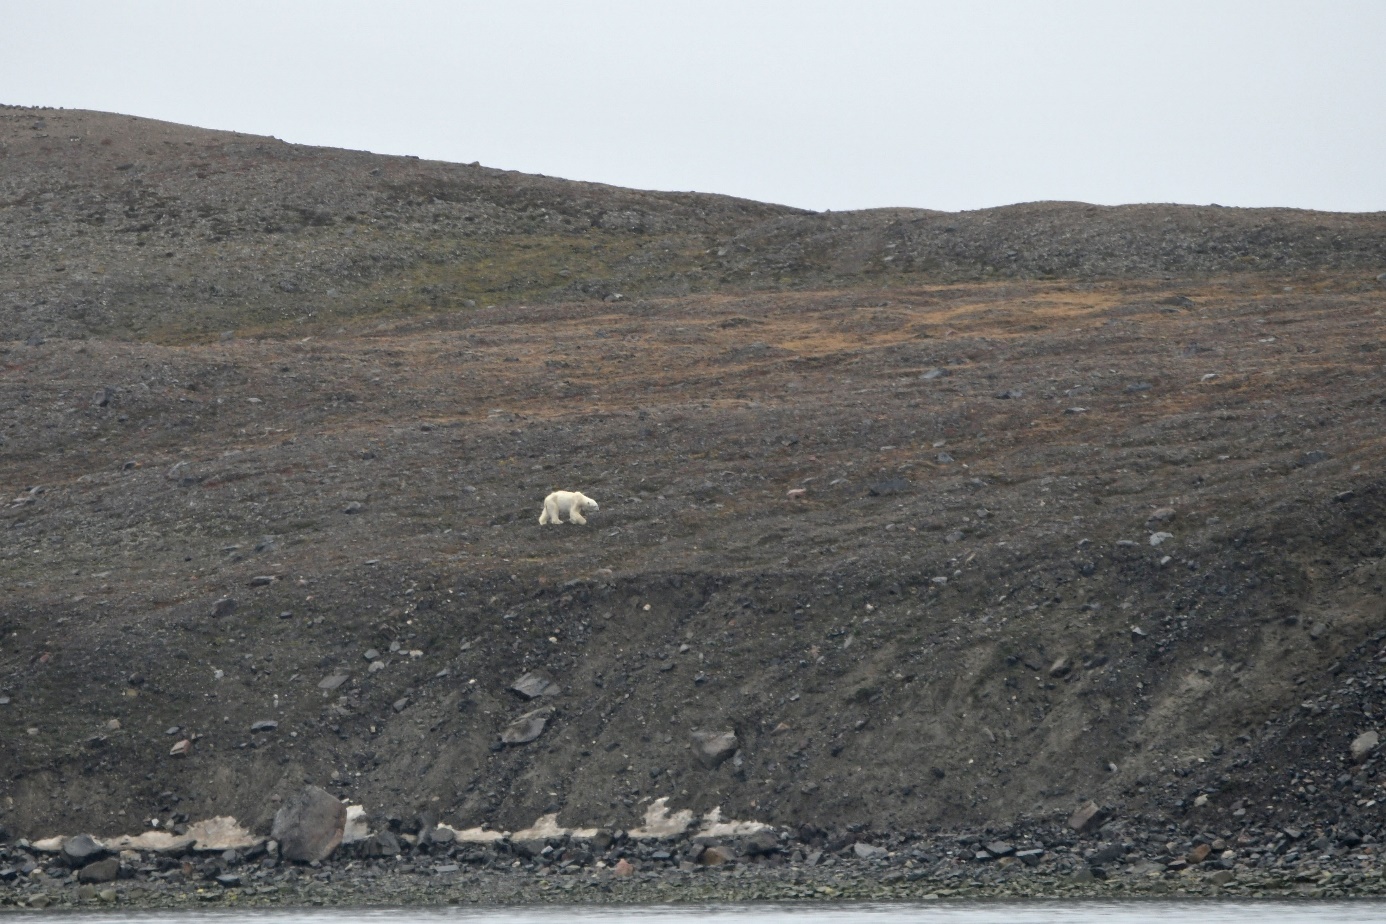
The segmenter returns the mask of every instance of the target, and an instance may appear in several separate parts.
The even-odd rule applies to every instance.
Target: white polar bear
[[[579,492],[555,491],[545,498],[543,511],[539,519],[540,525],[561,523],[560,515],[566,515],[570,523],[583,525],[587,523],[581,511],[594,512],[599,510],[598,503]]]

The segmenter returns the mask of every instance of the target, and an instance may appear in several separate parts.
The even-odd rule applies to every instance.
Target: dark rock
[[[326,677],[317,684],[318,688],[327,691],[332,691],[343,685],[346,681],[350,679],[350,675],[345,673],[335,673]]]
[[[362,503],[358,501],[351,501],[343,509],[343,513],[348,514],[355,514],[359,512],[363,509]]]
[[[525,699],[533,699],[543,696],[558,696],[562,689],[547,676],[540,672],[533,671],[524,674],[511,685],[510,689]]]
[[[735,730],[717,731],[694,730],[690,736],[692,748],[695,757],[702,766],[709,769],[715,768],[731,757],[737,750],[739,743]]]
[[[995,398],[1005,400],[1023,398],[1023,392],[1018,389],[1008,389],[995,394]]]
[[[84,866],[78,873],[78,881],[84,883],[102,883],[115,881],[120,874],[120,861],[118,857],[107,857]]]
[[[385,831],[371,835],[362,842],[359,850],[365,857],[390,857],[397,856],[400,852],[399,840],[393,832]]]
[[[1017,859],[1021,861],[1027,866],[1032,867],[1039,864],[1045,852],[1042,848],[1034,848],[1030,849],[1018,851],[1014,855]]]
[[[341,842],[346,822],[346,808],[343,803],[319,787],[308,786],[289,797],[275,815],[271,836],[279,842],[281,856],[289,860],[305,863],[326,860]]]
[[[1120,845],[1107,845],[1096,850],[1088,859],[1089,865],[1096,866],[1109,866],[1124,859],[1126,852]]]
[[[1072,667],[1067,657],[1059,657],[1051,666],[1048,672],[1051,677],[1058,678],[1064,677],[1071,673]]]
[[[1015,855],[1017,849],[1011,844],[1001,841],[995,841],[985,845],[985,850],[994,857],[998,858]]]
[[[1069,818],[1067,824],[1073,830],[1080,833],[1100,827],[1110,816],[1110,812],[1106,809],[1099,806],[1094,802],[1089,801],[1077,809]]]
[[[528,743],[538,738],[545,730],[548,720],[554,713],[553,707],[544,707],[524,714],[513,721],[501,732],[501,742],[507,745],[514,745]]]
[[[253,723],[250,730],[254,733],[262,733],[276,730],[278,726],[278,722],[274,720],[264,720]]]
[[[912,486],[908,480],[900,478],[895,478],[879,482],[869,487],[868,492],[870,496],[886,496],[907,492]]]
[[[779,851],[780,845],[778,837],[771,831],[760,831],[748,837],[744,842],[744,852],[749,856],[767,855]]]
[[[236,600],[232,598],[220,598],[213,604],[212,617],[223,617],[228,616],[234,613],[238,605]]]
[[[240,886],[242,882],[241,875],[230,873],[224,873],[215,877],[215,881],[222,886],[228,888]]]
[[[70,866],[79,867],[106,855],[108,851],[89,834],[80,834],[70,838],[63,843],[61,851],[62,857]]]

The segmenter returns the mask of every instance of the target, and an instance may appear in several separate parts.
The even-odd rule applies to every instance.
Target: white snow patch
[[[133,850],[138,851],[150,851],[158,853],[179,853],[193,846],[195,840],[190,834],[176,835],[166,831],[151,830],[138,835],[123,835],[115,838],[103,839],[100,844],[108,850],[117,851]]]
[[[773,826],[755,821],[722,820],[720,806],[715,808],[704,816],[701,826],[698,832],[698,836],[720,837],[729,837],[751,835],[762,831],[773,830]]]
[[[363,806],[349,803],[346,808],[347,813],[342,842],[343,846],[364,840],[370,836],[367,814]]]
[[[569,829],[561,827],[557,822],[557,812],[541,816],[531,827],[515,833],[510,837],[514,841],[519,841],[545,839],[567,836],[579,839],[590,839],[596,835],[598,829]]]
[[[484,826],[471,828],[463,830],[459,830],[445,824],[438,824],[438,828],[445,828],[453,832],[455,841],[465,843],[476,843],[480,844],[491,843],[501,840],[508,836],[508,832],[488,830]]]
[[[265,838],[254,835],[240,825],[233,816],[218,816],[190,825],[187,833],[195,840],[194,849],[208,852],[250,848],[264,842]]]
[[[667,807],[668,797],[662,797],[653,801],[646,811],[643,827],[628,831],[628,836],[639,839],[671,838],[680,836],[690,828],[693,822],[693,812],[687,808],[671,814]]]

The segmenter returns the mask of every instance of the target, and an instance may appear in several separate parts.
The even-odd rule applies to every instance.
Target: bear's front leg
[[[581,514],[576,504],[571,510],[569,516],[569,522],[578,525],[586,525],[586,521]]]

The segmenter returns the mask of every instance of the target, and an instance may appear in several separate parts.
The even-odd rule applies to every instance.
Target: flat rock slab
[[[501,731],[501,740],[504,744],[513,745],[528,743],[538,738],[544,731],[548,721],[555,711],[552,707],[544,707],[524,714],[513,721]]]
[[[320,787],[307,786],[290,797],[275,815],[271,836],[279,842],[281,856],[292,861],[308,863],[327,859],[340,844],[344,834],[347,817],[346,805]]]
[[[543,696],[557,696],[561,691],[561,687],[541,672],[527,672],[514,682],[509,689],[526,699],[533,699]]]

